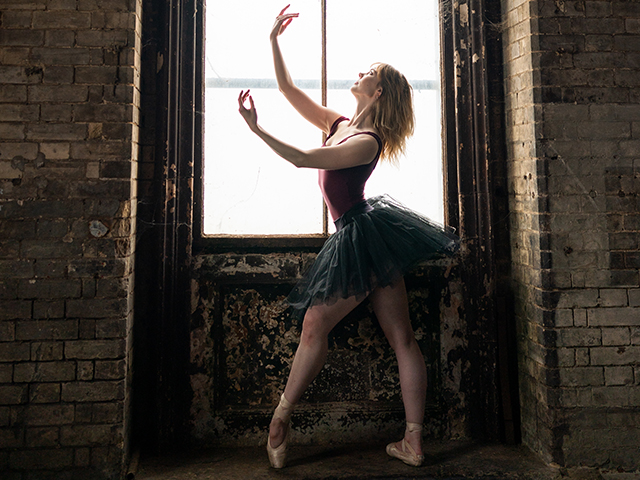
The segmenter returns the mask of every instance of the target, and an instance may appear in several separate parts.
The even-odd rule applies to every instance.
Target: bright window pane
[[[279,92],[275,83],[269,35],[275,17],[283,6],[283,1],[263,0],[225,1],[211,0],[207,2],[206,35],[204,177],[204,234],[305,234],[322,233],[322,199],[317,184],[317,171],[297,169],[274,153],[248,129],[238,111],[237,97],[241,89],[251,88],[261,124],[266,130],[285,141],[301,148],[312,148],[321,144],[322,138],[318,129],[302,119]],[[281,38],[281,46],[293,78],[319,82],[321,70],[320,3],[313,1],[298,6],[300,16]],[[319,86],[314,90],[306,90],[316,101],[321,102]],[[270,88],[256,88],[257,84]],[[265,85],[262,78],[271,82]]]
[[[405,204],[439,222],[443,221],[442,163],[441,156],[441,116],[439,88],[439,40],[437,0],[367,0],[365,9],[361,0],[328,0],[327,5],[327,49],[329,85],[341,86],[340,80],[351,79],[351,83],[356,80],[358,72],[367,72],[371,64],[379,62],[389,63],[405,75],[414,87],[414,104],[417,122],[414,136],[409,141],[405,158],[400,159],[398,168],[383,162],[377,166],[367,184],[366,195],[373,196],[386,193]],[[347,88],[328,90],[328,105],[349,117],[355,109],[355,101]],[[355,17],[363,21],[354,22]]]
[[[224,2],[209,0],[207,4],[206,47],[204,198],[204,234],[322,234],[323,212],[316,171],[295,168],[276,155],[247,128],[237,111],[237,96],[241,89],[251,88],[261,124],[266,130],[287,142],[304,149],[318,146],[321,142],[321,133],[301,118],[277,90],[268,37],[274,18],[284,5],[273,0]],[[437,0],[394,0],[392,8],[386,0],[327,0],[327,56],[329,81],[328,102],[330,107],[349,117],[356,107],[349,89],[359,71],[366,71],[373,62],[390,63],[404,73],[414,86],[417,128],[399,168],[383,164],[377,167],[367,185],[367,196],[385,193],[441,222],[443,214],[440,132],[439,63]],[[301,13],[281,38],[280,44],[292,76],[316,101],[320,102],[321,42],[320,1],[312,0],[292,4],[290,11]],[[236,21],[239,12],[243,12],[240,21]]]

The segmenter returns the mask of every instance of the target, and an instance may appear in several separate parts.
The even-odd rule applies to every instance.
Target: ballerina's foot
[[[406,438],[401,441],[387,445],[386,451],[389,456],[399,459],[409,465],[419,467],[424,463],[424,456],[421,447],[417,444],[415,449]]]
[[[278,418],[274,418],[270,425],[269,438],[269,442],[272,448],[276,448],[280,446],[283,442],[286,436],[287,425],[285,425],[283,421]]]

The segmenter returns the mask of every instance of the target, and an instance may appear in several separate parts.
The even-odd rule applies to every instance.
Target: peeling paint
[[[311,253],[284,253],[263,255],[222,254],[201,256],[196,259],[192,287],[191,361],[193,369],[191,384],[194,394],[191,410],[193,434],[202,444],[253,445],[264,441],[269,420],[284,386],[300,336],[300,325],[293,318],[284,301],[294,282],[315,255]],[[369,305],[366,301],[345,318],[330,335],[330,350],[326,365],[306,392],[294,416],[292,442],[299,443],[360,441],[363,435],[370,439],[394,436],[402,429],[403,413],[396,359]],[[444,354],[464,343],[460,337],[443,337],[440,331],[441,321],[456,323],[462,307],[461,298],[449,299],[449,284],[455,277],[445,280],[445,273],[451,277],[451,264],[447,261],[434,261],[426,264],[407,280],[411,316],[417,340],[424,354],[428,372],[428,390],[426,428],[429,435],[439,438],[463,430],[468,418],[461,412],[465,403],[458,398],[455,408],[446,413],[443,397],[456,398],[456,392],[443,392],[443,374],[453,369],[443,369]],[[453,380],[447,381],[447,388],[460,388],[461,379],[458,373]],[[449,343],[440,345],[443,338]]]

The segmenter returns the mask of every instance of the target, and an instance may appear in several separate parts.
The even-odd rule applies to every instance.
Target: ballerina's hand
[[[275,39],[284,32],[293,19],[300,15],[297,13],[291,13],[285,14],[285,12],[289,7],[291,5],[287,5],[279,14],[276,18],[272,31],[270,35],[271,40]]]
[[[250,94],[250,90],[245,91],[241,91],[238,98],[239,108],[239,112],[242,116],[252,131],[255,131],[257,128],[257,114],[253,100]],[[246,108],[244,104],[247,98],[249,99],[250,107]]]

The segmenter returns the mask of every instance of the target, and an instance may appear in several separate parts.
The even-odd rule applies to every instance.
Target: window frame
[[[204,118],[203,111],[206,81],[204,63],[205,16],[203,12],[195,24],[195,59],[199,59],[194,65],[198,82],[193,86],[195,91],[197,119],[194,124],[195,148],[193,154],[194,165],[193,202],[193,243],[194,253],[222,253],[231,252],[254,253],[282,252],[294,250],[299,251],[319,251],[331,234],[328,230],[329,217],[326,205],[323,201],[323,229],[325,233],[312,234],[216,235],[207,235],[203,233],[204,219],[204,145],[203,138]],[[452,17],[440,13],[439,17],[440,37],[440,51],[441,133],[441,152],[443,179],[443,193],[444,223],[457,225],[457,217],[450,214],[450,205],[457,204],[457,188],[452,193],[448,188],[447,178],[451,177],[451,168],[455,168],[455,155],[449,158],[451,150],[446,145],[449,141],[453,115],[448,114],[454,107],[454,71],[451,62],[447,62],[445,51],[447,44],[445,37],[451,30],[448,25]],[[326,0],[321,0],[322,55],[321,60],[321,80],[322,104],[326,106],[327,102],[326,15]]]

